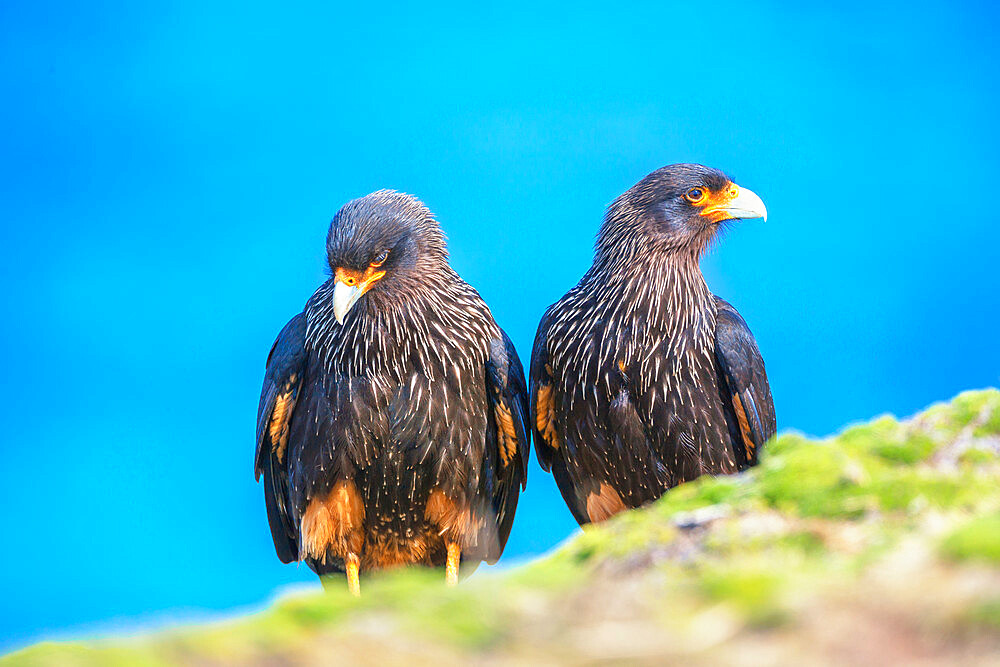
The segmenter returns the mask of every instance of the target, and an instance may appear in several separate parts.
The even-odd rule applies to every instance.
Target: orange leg
[[[353,553],[349,553],[345,561],[345,565],[348,587],[351,594],[356,597],[360,597],[359,564],[360,564],[359,557]]]
[[[447,549],[446,574],[446,584],[450,586],[458,585],[458,575],[461,552],[459,545],[455,543],[447,542]]]

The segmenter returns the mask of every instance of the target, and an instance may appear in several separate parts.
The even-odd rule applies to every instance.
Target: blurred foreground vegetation
[[[659,662],[666,658],[697,664],[875,663],[898,662],[1000,664],[1000,391],[968,392],[902,423],[887,416],[821,441],[786,433],[770,444],[759,467],[739,476],[702,479],[674,490],[659,502],[584,532],[549,556],[514,570],[478,573],[454,590],[445,589],[441,573],[413,569],[364,580],[361,600],[350,599],[345,588],[282,599],[269,610],[237,620],[126,639],[36,645],[0,660],[5,665],[196,664],[506,663]]]

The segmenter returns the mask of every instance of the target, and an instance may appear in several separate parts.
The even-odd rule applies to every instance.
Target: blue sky
[[[821,434],[886,411],[905,415],[964,389],[1000,383],[997,183],[999,179],[997,10],[988,3],[853,3],[814,10],[792,3],[656,3],[625,8],[602,4],[492,9],[468,3],[370,9],[301,3],[279,9],[252,3],[27,3],[14,0],[0,6],[0,188],[5,368],[0,397],[6,415],[0,472],[0,649],[98,624],[211,612],[260,603],[282,584],[313,581],[306,567],[281,566],[273,552],[252,467],[255,414],[265,358],[275,334],[324,279],[324,239],[329,219],[348,200],[385,186],[417,194],[433,209],[449,236],[453,266],[483,295],[527,362],[538,317],[586,271],[604,206],[646,173],[670,162],[693,161],[721,168],[765,199],[770,219],[739,224],[702,263],[710,287],[738,307],[752,327],[767,361],[780,427]],[[534,466],[508,547],[507,559],[542,553],[575,529],[552,481]]]

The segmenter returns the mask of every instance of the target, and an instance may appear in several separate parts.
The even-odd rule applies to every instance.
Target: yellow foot
[[[446,584],[450,586],[455,586],[458,582],[458,575],[461,552],[460,548],[458,544],[448,542],[447,547],[446,576]]]
[[[345,560],[345,565],[348,587],[351,594],[356,597],[360,597],[359,564],[359,558],[356,554],[350,553]]]

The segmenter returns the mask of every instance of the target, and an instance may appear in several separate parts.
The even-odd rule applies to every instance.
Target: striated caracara
[[[537,332],[530,367],[531,408],[537,455],[542,468],[551,470],[565,500],[578,523],[597,522],[660,497],[668,489],[705,473],[733,473],[756,463],[760,448],[776,431],[775,412],[763,361],[751,332],[736,309],[709,291],[699,268],[699,258],[725,223],[740,218],[766,218],[766,210],[759,196],[736,185],[720,171],[695,164],[677,164],[652,172],[611,204],[598,235],[593,264],[576,286],[545,312]]]
[[[268,357],[257,419],[256,476],[263,477],[267,514],[275,549],[282,562],[304,560],[318,575],[345,571],[351,592],[359,592],[359,572],[409,564],[445,566],[447,582],[456,583],[460,561],[473,567],[483,560],[494,562],[503,551],[525,481],[529,443],[527,392],[522,367],[515,350],[478,293],[449,267],[444,236],[429,210],[413,196],[381,190],[346,204],[333,218],[326,242],[331,275],[281,331]]]

